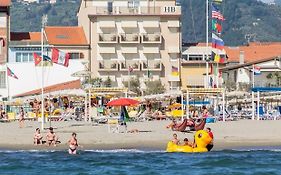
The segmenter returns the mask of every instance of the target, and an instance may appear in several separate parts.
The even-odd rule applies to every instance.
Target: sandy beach
[[[91,150],[104,149],[146,149],[165,150],[167,142],[171,139],[174,132],[164,127],[171,121],[158,121],[136,122],[128,122],[128,130],[134,129],[138,129],[140,133],[109,133],[107,124],[98,124],[82,122],[52,122],[51,125],[53,127],[61,142],[57,147],[49,147],[45,145],[35,146],[33,144],[33,138],[34,130],[38,127],[40,127],[40,123],[36,121],[25,121],[25,128],[19,128],[18,122],[0,123],[0,149],[23,150],[34,150],[48,149],[52,150],[57,149],[61,150],[68,148],[67,142],[72,132],[76,132],[79,144],[83,147],[79,149]],[[262,121],[240,120],[241,121],[223,122],[219,122],[212,124],[207,124],[207,127],[211,127],[214,133],[215,139],[215,150],[243,148],[249,147],[252,148],[256,147],[281,146],[281,121]],[[194,132],[178,132],[178,137],[182,140],[186,137],[192,140]],[[42,132],[45,140],[45,137],[47,130]],[[50,126],[50,123],[45,123],[46,128]]]

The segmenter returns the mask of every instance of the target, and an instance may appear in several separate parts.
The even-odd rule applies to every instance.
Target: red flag
[[[14,73],[14,71],[13,73],[9,67],[7,67],[7,75],[16,79],[18,79],[18,78]]]
[[[42,58],[38,55],[35,53],[33,53],[34,61],[36,67],[39,63],[40,65],[40,63],[42,60]]]
[[[129,70],[128,68],[129,72],[133,72],[133,67],[131,66],[129,66]]]
[[[52,62],[63,66],[68,67],[69,65],[69,61],[70,55],[67,53],[65,53],[55,48],[52,48]]]
[[[210,70],[209,75],[212,75],[213,73],[213,65],[214,64],[210,63]],[[208,62],[208,64],[209,64],[209,63]]]

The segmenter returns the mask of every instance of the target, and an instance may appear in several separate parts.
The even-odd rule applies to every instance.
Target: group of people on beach
[[[58,141],[58,137],[55,133],[53,128],[51,127],[50,127],[48,132],[46,136],[46,140],[44,142],[43,140],[43,136],[42,136],[39,128],[36,128],[35,133],[33,139],[34,137],[34,145],[47,144],[49,146],[54,145],[52,146],[56,146],[57,143],[60,143],[59,139]],[[68,150],[69,154],[77,154],[78,142],[76,137],[77,135],[76,133],[72,133],[71,137],[68,142],[69,148]]]
[[[193,142],[190,142],[188,138],[184,138],[183,143],[181,143],[181,142],[178,138],[177,134],[175,132],[173,135],[173,139],[171,141],[175,144],[177,145],[188,146],[195,148],[197,147],[195,140],[194,138]],[[207,127],[209,128],[206,128],[206,130],[211,138],[213,139],[214,138],[213,131],[212,133],[211,128]],[[213,144],[213,140],[211,143],[206,146],[208,147],[206,147],[209,152],[213,147],[214,146]]]

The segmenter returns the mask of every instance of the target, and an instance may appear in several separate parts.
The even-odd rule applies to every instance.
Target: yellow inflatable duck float
[[[194,152],[208,152],[207,148],[206,147],[210,142],[211,144],[212,139],[209,135],[207,131],[203,130],[200,130],[196,132],[194,138],[195,136],[195,142],[197,146],[196,148],[192,148],[191,146],[185,146],[174,144],[172,141],[168,142],[166,151],[169,152],[183,152],[187,153]]]

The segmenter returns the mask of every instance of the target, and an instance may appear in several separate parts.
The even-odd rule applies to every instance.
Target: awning
[[[171,20],[173,21],[168,21],[168,27],[171,28],[176,27],[174,28],[180,27],[180,22],[177,20]]]
[[[99,47],[99,53],[116,53],[115,47]]]
[[[43,88],[44,92],[44,93],[48,93],[61,90],[70,89],[77,89],[81,88],[81,84],[80,80],[73,80],[75,81],[70,81],[49,86]],[[28,96],[37,95],[41,94],[41,89],[36,89],[34,90],[20,94],[13,96],[16,97],[23,97]]]
[[[115,22],[113,21],[101,21],[99,22],[98,23],[99,27],[102,28],[115,28]]]
[[[122,54],[123,53],[139,53],[137,51],[137,47],[121,47]]]
[[[153,54],[154,53],[159,53],[159,47],[143,47],[143,53]]]
[[[146,28],[158,28],[159,26],[159,21],[143,21],[143,27]]]
[[[137,22],[135,21],[122,21],[121,24],[122,27],[125,28],[137,28],[138,26]]]
[[[180,51],[179,47],[169,47],[168,49],[168,53],[180,53]]]

